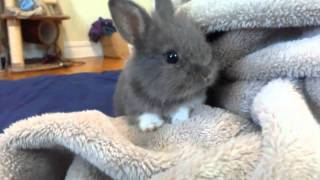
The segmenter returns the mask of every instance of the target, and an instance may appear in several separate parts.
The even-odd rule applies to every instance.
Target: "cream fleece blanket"
[[[145,133],[138,130],[136,126],[129,126],[125,118],[112,119],[96,111],[90,111],[65,114],[61,113],[38,116],[18,122],[6,130],[4,134],[0,135],[0,178],[6,180],[20,180],[65,179],[69,180],[132,179],[289,179],[320,179],[320,173],[320,128],[294,84],[287,80],[274,80],[261,90],[255,99],[252,114],[256,122],[261,125],[262,132],[250,121],[217,108],[213,109],[206,106],[196,108],[192,115],[190,121],[176,125],[167,124],[156,132]],[[285,101],[277,101],[279,94]],[[301,112],[293,116],[296,111]]]
[[[223,1],[213,0],[193,0],[180,5],[177,0],[178,12],[190,15],[207,32],[228,29],[227,33],[212,43],[213,53],[223,61],[223,77],[228,81],[216,89],[217,104],[244,117],[238,116],[221,109],[204,106],[195,108],[190,121],[176,125],[167,124],[156,132],[142,133],[134,126],[127,124],[126,118],[110,118],[96,111],[91,111],[65,114],[61,113],[44,115],[23,120],[13,125],[0,135],[0,179],[68,179],[190,179],[320,179],[320,128],[316,118],[320,100],[318,80],[319,75],[319,33],[316,28],[304,26],[319,25],[320,1],[316,0],[249,0],[245,1],[227,0]],[[291,78],[291,80],[271,80],[279,77]],[[303,27],[295,30],[289,27]],[[253,119],[258,126],[247,119]]]
[[[223,1],[215,0],[196,0],[185,2],[177,0],[176,3],[178,13],[190,16],[207,33],[221,31],[227,31],[224,35],[212,42],[212,48],[214,56],[221,61],[223,67],[222,78],[228,80],[219,86],[212,94],[217,97],[214,101],[217,106],[225,108],[246,118],[251,118],[250,113],[250,109],[253,99],[257,93],[269,80],[277,78],[284,78],[297,79],[301,80],[299,87],[304,91],[304,95],[308,100],[310,106],[318,112],[320,105],[320,62],[320,0],[227,0]],[[315,116],[319,113],[315,111]]]

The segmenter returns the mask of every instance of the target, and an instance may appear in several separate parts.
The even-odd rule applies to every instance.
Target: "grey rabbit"
[[[134,52],[131,59],[127,63],[118,81],[114,97],[114,108],[116,115],[128,115],[131,122],[137,122],[141,130],[146,131],[153,130],[163,125],[165,121],[176,123],[182,122],[188,119],[193,106],[204,103],[207,87],[211,85],[216,81],[219,68],[219,62],[212,59],[211,50],[200,30],[190,20],[183,16],[176,16],[174,10],[171,0],[155,0],[156,10],[150,15],[142,8],[133,2],[128,0],[110,0],[109,3],[110,12],[116,27],[125,40],[134,46]]]

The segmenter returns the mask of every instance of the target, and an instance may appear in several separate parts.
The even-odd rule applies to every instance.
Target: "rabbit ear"
[[[113,21],[114,21],[115,25],[120,33],[123,37],[125,39],[130,43],[133,44],[138,40],[142,39],[146,33],[152,22],[151,18],[146,11],[134,3],[130,1],[126,0],[109,0],[109,7]]]
[[[172,3],[171,0],[156,0],[155,3],[156,12],[162,17],[166,19],[166,20],[170,20],[174,15],[174,8]]]

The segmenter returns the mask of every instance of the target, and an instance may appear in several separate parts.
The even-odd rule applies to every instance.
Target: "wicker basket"
[[[101,43],[103,48],[104,55],[105,57],[114,58],[123,58],[121,59],[127,58],[129,54],[129,50],[127,42],[126,42],[117,31],[110,36],[105,36],[101,39]]]

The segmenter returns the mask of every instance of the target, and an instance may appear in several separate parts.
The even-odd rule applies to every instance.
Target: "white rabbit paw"
[[[144,113],[138,117],[139,122],[139,126],[142,131],[153,131],[160,127],[164,124],[164,120],[156,114],[152,113]]]
[[[184,122],[188,120],[190,116],[190,113],[191,109],[189,107],[183,106],[179,108],[177,108],[179,109],[170,115],[171,119],[171,123],[174,124],[178,124]]]

